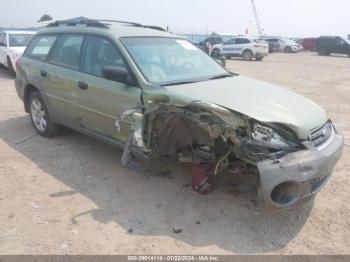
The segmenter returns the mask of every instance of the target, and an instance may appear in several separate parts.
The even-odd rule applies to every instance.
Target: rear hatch
[[[268,43],[265,41],[261,39],[256,39],[252,40],[254,41],[254,46],[256,49],[258,54],[259,53],[266,53],[267,55],[268,51]]]

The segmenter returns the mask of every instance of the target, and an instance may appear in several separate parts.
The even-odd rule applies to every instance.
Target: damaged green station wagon
[[[56,22],[37,33],[18,62],[16,84],[17,93],[24,102],[25,111],[29,112],[33,126],[40,135],[47,137],[57,134],[59,125],[66,126],[123,148],[122,162],[125,166],[133,155],[146,158],[156,158],[162,156],[177,156],[181,162],[210,163],[214,166],[212,173],[227,172],[256,177],[251,187],[267,211],[276,211],[286,209],[311,198],[326,184],[341,154],[343,146],[343,137],[322,108],[297,94],[277,86],[228,72],[218,63],[185,39],[150,26],[112,21],[84,21],[68,24]]]

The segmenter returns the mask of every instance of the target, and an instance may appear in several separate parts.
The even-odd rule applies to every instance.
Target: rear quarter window
[[[31,42],[30,43],[26,51],[24,56],[39,60],[46,60],[47,57],[53,45],[57,38],[57,36],[51,35],[46,35],[44,36],[35,36]]]

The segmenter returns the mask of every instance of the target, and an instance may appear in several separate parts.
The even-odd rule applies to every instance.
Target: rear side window
[[[116,66],[126,68],[126,66],[119,51],[115,45],[110,41],[104,38],[92,36],[88,36],[86,39],[86,45],[84,49],[84,52],[82,66],[82,70],[83,72],[102,77],[102,71],[105,66]]]
[[[49,59],[51,63],[62,66],[67,67],[74,69],[79,69],[80,57],[81,48],[83,40],[83,36],[79,35],[64,35],[59,38],[59,39],[52,52]]]
[[[25,54],[25,56],[40,60],[45,60],[47,57],[53,45],[57,38],[57,36],[49,35],[39,36],[34,37],[34,38],[29,45]]]
[[[250,43],[250,40],[243,38],[239,38],[236,40],[236,44],[245,44]]]

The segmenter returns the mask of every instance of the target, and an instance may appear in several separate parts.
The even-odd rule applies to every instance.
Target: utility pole
[[[260,37],[263,36],[263,32],[260,22],[258,15],[257,9],[255,4],[254,0],[251,0],[252,5],[255,18],[257,28],[258,32],[258,33]]]

